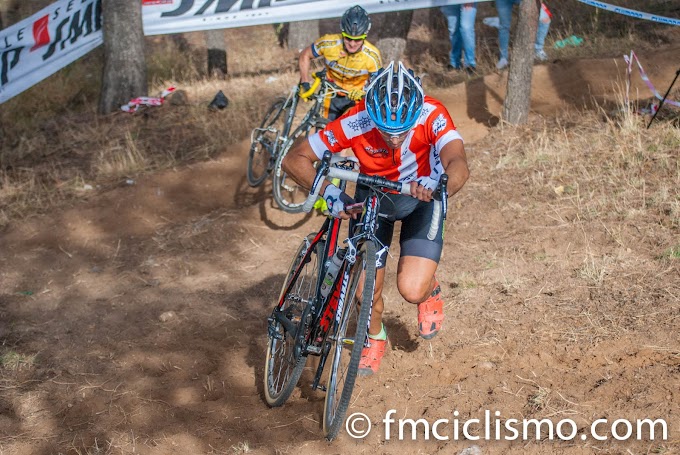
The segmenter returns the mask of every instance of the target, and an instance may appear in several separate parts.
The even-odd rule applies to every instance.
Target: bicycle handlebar
[[[301,97],[305,99],[311,97],[316,91],[320,84],[324,84],[328,86],[323,96],[334,96],[339,93],[346,95],[350,92],[342,88],[333,82],[327,79],[327,78],[325,69],[318,72],[312,74],[313,82],[310,87],[310,89],[300,94]]]
[[[326,151],[317,171],[310,193],[302,208],[305,213],[309,213],[319,196],[321,179],[328,177],[330,179],[335,178],[368,186],[377,187],[392,190],[405,195],[411,195],[410,185],[403,182],[395,182],[379,176],[371,176],[364,174],[330,166],[331,153]],[[433,215],[427,237],[430,241],[435,239],[439,228],[440,219],[446,220],[447,210],[447,202],[448,194],[447,189],[448,175],[443,173],[436,189],[432,195],[433,199],[441,203],[434,205]]]

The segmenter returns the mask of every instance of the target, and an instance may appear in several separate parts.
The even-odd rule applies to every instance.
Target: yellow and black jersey
[[[376,72],[382,65],[380,52],[374,45],[365,40],[361,49],[354,54],[348,54],[343,45],[343,38],[341,34],[330,34],[320,37],[312,46],[313,57],[323,57],[329,79],[345,90],[362,89],[370,73]]]

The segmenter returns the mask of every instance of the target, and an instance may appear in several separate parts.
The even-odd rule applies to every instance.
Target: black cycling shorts
[[[388,251],[391,244],[394,231],[395,221],[401,221],[400,243],[401,251],[400,255],[428,258],[438,263],[440,259],[443,245],[443,220],[440,220],[440,225],[435,239],[431,241],[427,238],[435,205],[438,201],[424,202],[410,196],[390,193],[380,196],[380,214],[378,221],[377,238],[386,248],[381,250],[381,245],[377,245],[380,254],[377,263],[379,268],[385,267]],[[365,200],[368,194],[368,188],[358,185],[355,195],[355,200],[360,201]],[[353,223],[349,226],[353,231]]]

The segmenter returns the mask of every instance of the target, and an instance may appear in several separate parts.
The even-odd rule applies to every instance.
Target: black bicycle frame
[[[296,281],[308,261],[304,258],[298,265],[274,312],[274,319],[284,326],[286,333],[290,334],[295,340],[295,361],[302,355],[312,354],[317,355],[322,354],[322,347],[327,334],[332,326],[331,322],[335,320],[339,294],[338,279],[346,274],[346,263],[341,267],[331,291],[325,299],[321,299],[320,287],[327,270],[328,259],[337,249],[341,224],[341,219],[327,218],[319,231],[309,245],[304,254],[307,258],[319,242],[326,236],[324,249],[319,259],[321,263],[313,300],[310,305],[306,306],[302,313],[301,322],[297,325],[288,319],[280,309],[285,302],[286,295],[291,291],[291,287]]]

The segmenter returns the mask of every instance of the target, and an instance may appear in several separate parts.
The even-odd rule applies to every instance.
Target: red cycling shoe
[[[432,339],[441,329],[442,323],[444,319],[443,306],[443,300],[441,294],[441,289],[438,281],[435,277],[435,286],[429,298],[418,305],[418,319],[419,335],[426,340]]]
[[[387,340],[376,340],[368,337],[369,346],[363,348],[358,371],[359,376],[370,376],[378,371],[381,361],[387,347],[388,341]]]

